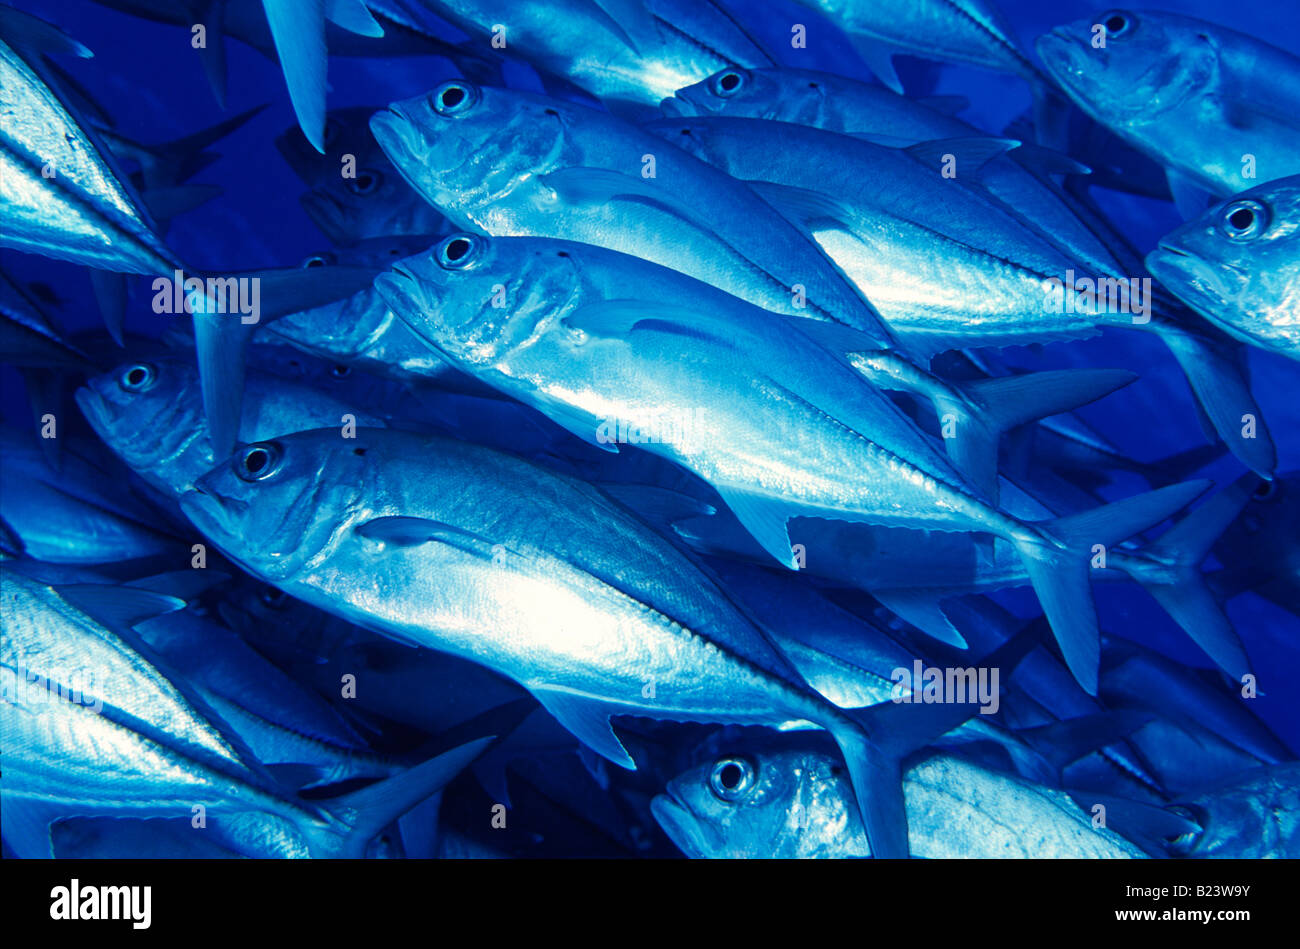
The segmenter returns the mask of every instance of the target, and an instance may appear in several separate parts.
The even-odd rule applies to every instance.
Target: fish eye
[[[331,367],[329,371],[331,376],[338,379],[347,378],[351,372],[351,367],[344,364],[336,364]]]
[[[477,255],[479,241],[475,236],[463,233],[450,235],[440,244],[436,250],[437,261],[442,268],[451,270],[464,268],[471,264]]]
[[[279,445],[273,442],[263,442],[246,446],[237,457],[235,465],[236,474],[243,480],[250,482],[264,480],[270,477],[278,470],[283,459],[283,452]]]
[[[431,93],[430,100],[433,108],[439,115],[453,115],[465,113],[478,101],[479,95],[476,86],[461,80],[453,80],[441,84]]]
[[[1269,221],[1268,209],[1259,202],[1247,199],[1231,202],[1226,206],[1220,216],[1222,230],[1230,239],[1241,241],[1251,240],[1261,235],[1267,228]]]
[[[282,591],[274,587],[268,587],[261,593],[260,598],[262,604],[272,609],[278,610],[283,608],[287,605],[288,599],[287,595]]]
[[[1110,11],[1102,16],[1101,21],[1104,26],[1108,36],[1114,38],[1119,38],[1131,32],[1135,24],[1133,16],[1123,11]]]
[[[1279,491],[1277,479],[1270,481],[1262,481],[1255,489],[1252,494],[1254,499],[1267,502],[1272,501],[1277,498]]]
[[[753,765],[745,758],[731,756],[722,758],[716,761],[711,772],[709,782],[711,791],[721,800],[731,802],[741,799],[751,791],[755,783],[755,771]]]
[[[122,389],[128,392],[141,392],[148,391],[156,383],[158,374],[152,366],[144,363],[138,363],[124,369],[119,379],[119,384]]]
[[[328,256],[323,254],[318,254],[307,257],[301,262],[300,267],[304,269],[311,268],[329,266],[330,260]]]
[[[731,69],[716,74],[710,81],[710,89],[714,95],[725,98],[736,94],[742,89],[745,83],[744,74],[737,70]]]
[[[363,169],[353,178],[344,179],[346,189],[356,195],[368,195],[377,190],[383,181],[383,173],[378,171],[369,169]]]

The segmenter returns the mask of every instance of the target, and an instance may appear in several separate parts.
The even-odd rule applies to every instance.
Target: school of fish
[[[86,76],[97,36],[35,2],[0,2],[0,331],[6,403],[0,433],[0,810],[5,857],[1163,858],[1300,856],[1299,709],[1280,673],[1300,642],[1300,490],[1294,429],[1265,415],[1300,387],[1300,51],[1183,13],[1109,9],[1025,38],[993,0],[312,0],[79,0],[127,34],[184,45],[214,94],[165,141],[138,141],[126,109]],[[272,62],[293,124],[238,159],[289,164],[322,249],[294,265],[273,257],[197,267],[169,238],[174,220],[219,229],[222,188],[197,180],[229,139],[263,127],[262,108],[220,113],[243,96],[241,46]],[[979,102],[937,91],[950,73],[993,73],[1024,112],[1006,127],[981,127]],[[339,105],[326,73],[343,59],[403,70],[369,105]],[[1143,451],[1106,424],[1147,414],[1198,434]],[[1117,207],[1165,208],[1184,222],[1151,242],[1127,230]],[[71,296],[95,328],[71,330]]]

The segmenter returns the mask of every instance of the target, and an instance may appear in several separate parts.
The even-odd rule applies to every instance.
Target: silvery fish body
[[[267,325],[259,334],[262,339],[287,343],[311,355],[357,368],[399,381],[410,382],[450,377],[453,373],[445,361],[429,350],[393,313],[381,296],[370,287],[342,300],[290,314]]]
[[[1300,764],[1292,762],[1248,771],[1220,784],[1215,788],[1183,800],[1181,804],[1204,829],[1200,832],[1175,841],[1172,849],[1177,856],[1192,858],[1294,859],[1300,856]]]
[[[456,374],[393,315],[381,297],[368,285],[346,296],[288,313],[260,327],[254,339],[268,343],[281,342],[319,358],[404,383],[434,380],[446,383]],[[303,268],[360,267],[386,267],[395,260],[433,245],[439,239],[433,234],[392,234],[360,240],[346,249],[316,253],[302,262]],[[427,203],[417,195],[415,199],[428,208]]]
[[[122,469],[106,469],[90,457],[83,457],[75,442],[61,446],[59,471],[54,471],[34,442],[32,434],[0,426],[0,443],[3,447],[4,464],[0,466],[0,520],[5,534],[15,538],[23,553],[41,561],[71,564],[107,563],[177,553],[184,549],[161,516],[109,480]]]
[[[1300,173],[1300,59],[1261,40],[1212,23],[1160,11],[1117,11],[1067,24],[1039,38],[1036,46],[1047,71],[1088,115],[1167,167],[1176,198],[1184,182],[1223,198],[1256,184]]]
[[[1162,283],[1196,311],[1238,339],[1300,361],[1300,239],[1296,229],[1300,219],[1300,174],[1256,186],[1212,207],[1201,216],[1164,237],[1147,258],[1147,266]]]
[[[88,421],[130,468],[163,493],[175,498],[192,489],[195,481],[217,464],[204,415],[198,368],[186,360],[172,357],[125,363],[110,372],[93,378],[77,394],[77,401]],[[341,435],[350,417],[354,426],[383,426],[386,422],[311,387],[260,374],[248,374],[239,435],[243,441],[255,441],[310,428],[336,425]]]
[[[567,242],[460,235],[446,238],[432,253],[407,259],[375,283],[396,311],[431,344],[480,380],[530,404],[587,441],[610,450],[624,441],[680,464],[712,485],[750,533],[778,563],[798,568],[785,522],[800,515],[900,527],[989,532],[1015,545],[1074,670],[1089,690],[1095,673],[1096,628],[1081,544],[1106,534],[1114,543],[1171,514],[1206,487],[1191,482],[1106,507],[1120,517],[1089,511],[1073,524],[1028,524],[989,502],[881,391],[865,381],[847,360],[840,335],[828,343],[815,341],[808,331],[825,325],[761,311],[687,277],[605,249]]]
[[[4,41],[0,40],[0,200],[6,223],[0,235],[0,245],[107,270],[140,273],[170,273],[180,266],[154,233],[150,222],[122,181],[96,138],[76,121],[37,73]]]
[[[936,140],[971,140],[953,143],[954,150],[990,138],[986,133],[952,115],[952,99],[915,100],[858,80],[807,70],[730,68],[679,92],[660,106],[670,116],[712,115],[786,122],[867,139],[878,144],[898,148]],[[1048,178],[1048,173],[1088,170],[1059,154],[1022,143],[1003,159],[990,161],[971,174],[968,169],[957,171],[965,182],[987,190],[1008,210],[1090,267],[1111,273],[1126,272],[1114,255],[1125,251],[1123,241],[1110,234],[1106,223]],[[836,181],[841,180],[847,169],[836,169]],[[672,133],[671,122],[657,127]]]
[[[361,430],[354,442],[322,429],[249,446],[203,478],[181,504],[198,527],[243,566],[292,595],[387,635],[475,661],[520,683],[588,747],[626,768],[636,767],[609,724],[611,715],[628,714],[667,719],[762,723],[813,722],[832,731],[859,788],[863,812],[875,814],[872,838],[899,852],[887,781],[879,794],[868,766],[871,747],[863,727],[808,688],[764,636],[691,562],[592,488],[519,460],[470,445],[396,431]],[[271,532],[258,529],[273,519],[279,526]]]
[[[161,616],[137,625],[139,636],[188,682],[263,764],[298,766],[292,774],[303,785],[322,785],[358,778],[383,778],[396,772],[395,764],[369,753],[362,739],[321,699],[284,674],[232,632],[187,610]]]
[[[652,135],[611,116],[580,105],[523,92],[480,87],[458,80],[441,85],[427,96],[398,103],[371,119],[375,136],[408,180],[451,219],[490,235],[555,237],[607,247],[676,269],[771,311],[841,322],[871,336],[885,349],[892,339],[875,312],[806,236],[739,182]]]
[[[1006,345],[1033,339],[1078,338],[1095,334],[1099,325],[1144,326],[1142,317],[1098,307],[1081,294],[1065,292],[1078,305],[1056,307],[1047,281],[1064,284],[1071,270],[1079,276],[1119,276],[1115,269],[1098,272],[1036,230],[1025,219],[965,182],[964,173],[977,181],[977,164],[987,153],[968,159],[956,151],[956,178],[943,177],[928,152],[892,148],[792,123],[720,116],[654,122],[649,127],[683,149],[740,179],[769,182],[790,190],[785,207],[813,233],[825,251],[872,302],[910,348],[924,354],[967,345]],[[779,207],[787,191],[764,191]],[[945,152],[944,142],[921,147]]]
[[[819,71],[787,68],[743,68],[731,67],[678,91],[661,103],[661,110],[670,117],[714,114],[740,118],[754,118],[795,123],[842,133],[905,140],[909,143],[985,134],[946,111],[961,100],[912,99],[871,83]]]
[[[651,806],[662,828],[688,856],[700,858],[863,858],[872,852],[853,810],[851,793],[835,760],[803,739],[788,738],[752,743],[676,777]],[[1142,858],[1146,854],[1110,830],[1094,828],[1090,820],[1065,793],[975,765],[954,754],[935,754],[908,768],[903,779],[912,856],[926,858]]]
[[[890,62],[893,53],[906,53],[927,59],[966,64],[1036,78],[1040,73],[1019,46],[1014,33],[991,0],[797,0],[800,4],[823,14],[845,32],[882,82],[901,93],[902,88]]]
[[[543,0],[512,0],[504,4],[487,0],[421,0],[430,9],[488,43],[568,81],[612,105],[627,104],[653,106],[677,89],[728,65],[765,65],[771,61],[713,0],[579,0],[560,9]]]
[[[237,836],[257,824],[263,848],[262,855],[291,855],[295,848],[304,856],[308,849],[298,829],[321,820],[310,811],[276,794],[260,775],[249,768],[226,736],[191,699],[127,642],[67,602],[56,590],[8,569],[2,571],[7,616],[2,659],[7,694],[0,704],[5,752],[4,776],[0,783],[6,840],[24,856],[48,856],[49,837],[43,826],[60,817],[105,815],[122,816],[187,816],[199,803],[212,812],[213,824],[230,819]]]
[[[1276,451],[1267,433],[1242,434],[1241,416],[1262,417],[1226,339],[1209,327],[1190,325],[1152,296],[1152,281],[1139,273],[1123,273],[1106,250],[1083,238],[1059,240],[1003,203],[964,185],[961,175],[988,157],[987,147],[976,140],[933,142],[900,150],[789,123],[710,116],[651,125],[682,148],[738,178],[771,183],[753,186],[807,231],[878,310],[909,352],[925,354],[973,346],[1004,346],[1033,341],[1085,338],[1108,326],[1146,330],[1159,336],[1178,360],[1194,392],[1218,434],[1253,470],[1266,475],[1276,465]],[[948,159],[955,159],[957,178],[946,178],[940,172]]]
[[[803,334],[797,321],[763,311],[680,274],[610,251],[569,242],[463,236],[449,238],[431,253],[409,258],[376,282],[391,304],[426,340],[484,382],[533,405],[593,444],[615,450],[626,441],[681,464],[717,488],[760,543],[780,562],[793,565],[784,518],[800,514],[905,526],[1020,534],[1014,523],[988,507],[893,403],[849,366]],[[491,287],[505,286],[506,307],[493,305]]]

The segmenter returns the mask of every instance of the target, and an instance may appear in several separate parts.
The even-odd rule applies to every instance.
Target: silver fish
[[[332,802],[338,813],[295,800],[281,790],[231,741],[198,698],[174,684],[136,644],[128,630],[107,627],[82,610],[87,608],[140,619],[184,604],[174,599],[127,588],[59,591],[2,567],[6,634],[0,642],[0,673],[5,691],[0,706],[0,731],[5,745],[5,767],[0,786],[4,840],[22,857],[50,857],[50,824],[62,818],[103,816],[192,817],[201,804],[214,841],[249,856],[361,856],[368,840],[402,811],[441,788],[490,742],[484,739],[465,745],[386,782]]]
[[[504,4],[487,0],[419,0],[429,9],[494,47],[504,43],[504,50],[614,106],[655,106],[666,95],[727,65],[767,65],[772,61],[714,0],[579,0],[560,9],[545,0],[512,0]]]
[[[75,395],[83,414],[100,436],[141,478],[173,498],[193,489],[194,482],[217,464],[203,411],[199,373],[189,361],[174,357],[129,362],[91,380]],[[239,436],[244,441],[263,440],[305,429],[334,425],[342,432],[350,417],[354,426],[383,427],[385,421],[318,390],[260,374],[248,375]]]
[[[399,235],[434,235],[446,230],[447,223],[439,213],[407,184],[378,145],[367,125],[374,108],[352,107],[329,111],[323,133],[324,155],[320,154],[296,126],[276,138],[277,149],[310,190],[299,199],[305,211],[333,244],[349,246],[364,240]],[[340,158],[346,155],[354,156],[350,175],[341,174]]]
[[[1085,689],[1095,689],[1097,634],[1085,565],[1092,542],[1115,542],[1177,510],[1205,486],[1185,484],[1168,495],[1148,495],[1062,521],[1032,525],[989,503],[881,391],[863,381],[847,360],[846,349],[816,341],[807,330],[824,325],[768,313],[676,273],[609,250],[574,243],[461,234],[446,238],[432,253],[407,259],[375,282],[396,312],[431,345],[480,380],[532,405],[586,441],[613,451],[624,441],[678,463],[711,484],[756,540],[778,562],[797,569],[786,521],[798,515],[919,529],[990,532],[1014,545],[1053,625],[1068,662]]]
[[[712,116],[651,125],[681,148],[750,183],[792,219],[800,223],[879,310],[908,351],[926,354],[966,346],[1004,346],[1036,340],[1080,338],[1095,334],[1105,325],[1153,332],[1170,348],[1218,433],[1233,452],[1257,472],[1267,477],[1276,463],[1276,450],[1267,432],[1243,433],[1241,416],[1263,417],[1236,364],[1233,344],[1208,327],[1191,325],[1150,295],[1151,279],[1118,271],[1115,259],[1080,236],[1060,240],[1049,233],[1057,227],[1036,227],[1006,204],[964,184],[963,174],[978,179],[980,164],[1005,144],[994,140],[939,141],[898,149],[789,123]],[[958,178],[947,179],[938,172],[945,161],[954,160]]]
[[[116,484],[125,473],[115,465],[103,465],[75,441],[61,437],[60,471],[52,470],[30,433],[0,426],[0,440],[5,460],[0,467],[0,530],[6,547],[14,545],[18,551],[41,561],[70,564],[95,564],[179,554],[186,549],[164,517]]]
[[[1294,859],[1300,855],[1300,763],[1286,763],[1248,771],[1233,777],[1199,794],[1185,798],[1177,806],[1201,825],[1202,831],[1188,834],[1175,840],[1171,848],[1175,855],[1190,858],[1273,858]]]
[[[1015,33],[992,0],[797,0],[801,5],[824,15],[849,37],[860,54],[880,80],[895,92],[904,91],[892,64],[892,57],[899,53],[1016,74],[1041,84],[1044,78],[1017,41]]]
[[[1088,115],[1166,167],[1174,196],[1187,217],[1204,209],[1203,192],[1224,198],[1252,185],[1300,173],[1300,59],[1266,42],[1213,23],[1164,12],[1115,10],[1059,27],[1038,39],[1036,47],[1048,72]]]
[[[33,39],[29,22],[10,24],[7,13],[0,39],[0,206],[4,207],[5,226],[0,235],[0,245],[103,269],[135,273],[169,273],[181,266],[156,235],[155,228],[96,135],[77,121],[43,79],[9,44]],[[91,55],[81,44],[64,37],[65,49],[83,56]],[[40,41],[47,42],[48,33],[40,33]],[[47,32],[53,29],[37,21]]]
[[[862,858],[873,854],[852,804],[852,793],[837,762],[804,739],[786,735],[786,740],[754,741],[677,776],[652,803],[653,814],[668,835],[691,858]],[[1090,818],[1064,793],[970,763],[958,755],[939,753],[908,767],[903,777],[912,856],[934,859],[969,858],[1144,858],[1143,851],[1110,830],[1093,828]]]
[[[760,632],[691,562],[592,488],[490,450],[399,431],[361,430],[355,442],[320,429],[246,447],[202,479],[181,505],[199,528],[243,567],[293,595],[387,635],[475,661],[520,683],[580,741],[619,766],[636,768],[611,726],[611,715],[768,724],[807,720],[828,729],[843,750],[869,833],[880,854],[906,855],[895,768],[877,741],[888,740],[812,692]],[[256,525],[277,523],[268,533]]]
[[[377,140],[410,183],[454,222],[495,236],[551,236],[608,247],[679,270],[769,310],[842,322],[876,338],[880,348],[889,348],[891,336],[867,301],[857,294],[813,243],[742,184],[658,138],[608,114],[562,100],[455,80],[440,85],[425,96],[394,104],[370,121]]]
[[[1160,240],[1159,246],[1146,257],[1153,275],[1190,306],[1230,334],[1250,344],[1300,361],[1300,241],[1295,230],[1300,218],[1300,174],[1255,187],[1217,205]]]

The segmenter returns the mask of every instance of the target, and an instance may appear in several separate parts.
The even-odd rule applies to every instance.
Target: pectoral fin
[[[584,744],[608,760],[628,770],[636,770],[636,764],[617,736],[610,721],[611,708],[608,704],[579,694],[557,690],[533,689],[532,694],[558,722]]]
[[[788,506],[780,502],[746,493],[741,490],[715,485],[721,497],[751,535],[771,556],[784,566],[797,570],[798,565],[794,557],[786,523],[789,516]]]

